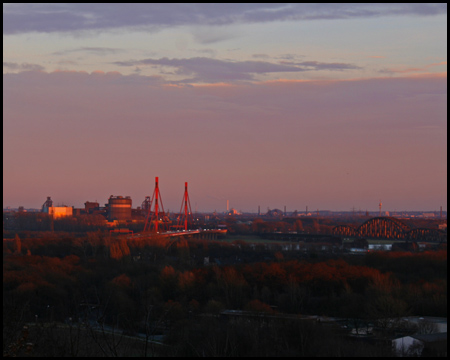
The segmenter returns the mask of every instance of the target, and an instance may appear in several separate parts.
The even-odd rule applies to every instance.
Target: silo
[[[111,195],[108,202],[108,221],[119,220],[131,220],[131,209],[132,201],[129,196],[124,197],[120,196],[115,197]]]

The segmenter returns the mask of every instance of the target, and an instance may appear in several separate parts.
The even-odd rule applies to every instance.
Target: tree
[[[418,324],[418,329],[417,333],[420,334],[431,334],[439,332],[437,324],[425,319],[421,319]]]
[[[117,260],[122,258],[123,257],[123,253],[121,249],[120,248],[119,244],[115,243],[114,243],[110,245],[110,257]]]
[[[227,306],[230,308],[242,308],[244,301],[245,290],[248,288],[248,284],[241,273],[237,272],[235,268],[231,267],[226,267],[222,269],[215,268],[217,282],[224,292]]]
[[[321,232],[320,231],[320,226],[317,220],[315,219],[313,219],[312,227],[314,232],[317,233]]]
[[[186,240],[180,240],[180,241],[176,243],[176,247],[178,256],[181,262],[185,263],[186,264],[190,262],[190,249],[188,244]]]
[[[16,234],[15,237],[14,243],[15,253],[20,255],[21,254],[22,248],[21,240],[18,234]]]
[[[300,232],[304,231],[303,224],[301,220],[296,220],[294,224],[294,231]]]
[[[407,302],[394,297],[390,294],[382,293],[371,297],[367,304],[367,312],[369,317],[377,321],[378,325],[385,333],[385,335],[394,330],[401,322],[402,317],[409,315]]]
[[[249,301],[246,305],[244,309],[247,311],[256,312],[261,313],[272,314],[275,312],[274,311],[268,304],[264,303],[257,299],[256,299]]]
[[[127,256],[130,255],[130,250],[128,246],[127,241],[126,239],[121,239],[119,243],[120,250],[122,251],[123,256]]]

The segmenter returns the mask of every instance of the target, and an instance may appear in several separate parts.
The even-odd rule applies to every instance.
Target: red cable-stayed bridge
[[[159,190],[159,178],[155,176],[155,187],[152,197],[147,196],[142,204],[142,208],[146,213],[144,229],[142,233],[133,235],[133,237],[153,236],[174,237],[195,237],[214,240],[219,236],[227,233],[227,229],[193,229],[194,225],[194,221],[188,193],[188,183],[185,181],[185,189],[176,226],[172,225],[170,220],[164,209],[160,191]]]

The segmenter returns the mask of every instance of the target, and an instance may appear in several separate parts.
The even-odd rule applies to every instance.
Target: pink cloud
[[[417,72],[425,72],[435,67],[442,66],[446,66],[448,62],[444,61],[443,62],[427,64],[421,67],[411,68],[404,68],[406,67],[398,68],[392,68],[384,70],[384,72],[405,74]]]

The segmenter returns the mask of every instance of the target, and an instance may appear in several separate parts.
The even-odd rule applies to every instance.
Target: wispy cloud
[[[254,54],[253,53],[252,58],[265,59],[269,59],[270,57],[269,55],[265,54]]]
[[[336,19],[367,18],[398,15],[409,16],[429,16],[447,13],[447,4],[315,4],[280,4],[276,3],[248,4],[235,3],[227,4],[222,3],[218,4],[132,4],[128,3],[118,4],[77,4],[73,3],[61,4],[8,4],[3,6],[3,34],[9,34],[35,32],[76,32],[89,30],[104,31],[126,27],[135,28],[144,28],[148,30],[156,30],[167,27],[185,25],[228,25],[237,23],[281,21],[321,20]],[[214,34],[216,40],[210,37],[210,41],[217,41],[217,37],[225,34]]]
[[[65,55],[75,53],[87,53],[100,56],[119,53],[124,51],[125,50],[116,48],[98,47],[80,47],[82,48],[69,49],[53,52],[52,55]]]
[[[281,64],[298,66],[303,68],[305,70],[335,70],[339,71],[346,70],[350,70],[361,69],[361,67],[352,64],[342,63],[326,63],[314,61],[295,62],[285,61],[280,61]]]
[[[202,57],[196,57],[194,58],[170,59],[169,58],[151,59],[120,61],[113,63],[120,66],[139,66],[148,65],[167,66],[176,68],[175,74],[180,75],[189,76],[191,77],[182,81],[187,82],[203,82],[207,83],[222,82],[240,80],[254,80],[254,75],[259,74],[290,72],[299,72],[317,70],[339,70],[360,69],[359,67],[351,64],[337,63],[322,63],[314,61],[298,63],[291,62],[275,63],[260,61],[233,61],[213,59]]]
[[[192,51],[196,53],[205,54],[215,58],[217,51],[213,49],[190,49],[190,51]]]
[[[421,67],[410,67],[392,68],[384,69],[380,70],[381,73],[394,74],[404,74],[411,73],[424,72],[428,71],[432,68],[440,66],[445,66],[447,65],[447,61],[443,61],[443,62],[427,64]]]
[[[37,64],[21,63],[7,62],[3,62],[3,68],[12,71],[40,71],[46,69],[42,66]]]
[[[205,44],[210,44],[239,37],[240,33],[232,27],[228,26],[194,26],[190,29],[194,38],[198,43]]]

